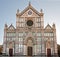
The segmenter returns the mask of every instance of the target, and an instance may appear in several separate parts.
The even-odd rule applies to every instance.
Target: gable
[[[39,16],[34,10],[30,9],[29,9],[20,16],[22,17],[39,17]]]
[[[15,15],[18,15],[22,17],[31,17],[29,16],[33,17],[37,17],[40,16],[40,13],[34,8],[30,5],[29,5],[20,13]],[[27,13],[32,12],[32,14],[30,15]]]
[[[52,27],[48,24],[45,28],[46,29],[50,29],[51,31]]]
[[[51,27],[49,26],[47,26],[46,29],[51,29]]]
[[[11,24],[8,28],[8,30],[14,30],[15,29],[13,25]]]
[[[49,24],[45,27],[44,32],[53,32],[53,29]]]

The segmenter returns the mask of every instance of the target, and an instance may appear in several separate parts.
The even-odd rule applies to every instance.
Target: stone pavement
[[[46,56],[4,56],[0,55],[0,57],[48,57]],[[51,57],[58,57],[56,56],[48,56]]]
[[[0,55],[0,57],[42,57],[40,56],[4,56]]]

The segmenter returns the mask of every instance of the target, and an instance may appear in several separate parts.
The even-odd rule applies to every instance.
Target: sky
[[[40,12],[40,9],[43,9],[44,17],[44,25],[45,27],[48,23],[52,26],[53,23],[57,24],[56,25],[56,33],[57,43],[60,44],[60,0],[0,0],[0,44],[3,44],[4,32],[4,26],[6,22],[8,25],[9,26],[11,24],[15,25],[13,26],[16,27],[16,12],[18,8],[20,11],[20,12],[26,8],[28,6],[29,2],[30,1],[32,5],[36,10]]]

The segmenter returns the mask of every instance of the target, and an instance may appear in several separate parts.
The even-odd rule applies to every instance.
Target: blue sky
[[[44,23],[45,27],[48,23],[52,26],[53,23],[57,24],[56,25],[56,29],[57,39],[57,43],[60,44],[60,0],[0,0],[0,44],[3,44],[4,28],[4,24],[7,23],[9,27],[10,24],[13,24],[15,28],[16,24],[16,12],[18,8],[21,12],[25,7],[27,7],[29,3],[29,1],[30,1],[32,5],[36,10],[40,11],[41,7],[43,9],[44,15],[44,20],[45,22]]]

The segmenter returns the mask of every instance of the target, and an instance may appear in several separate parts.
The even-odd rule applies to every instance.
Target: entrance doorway
[[[28,47],[27,50],[27,54],[28,56],[32,56],[33,51],[32,47]]]
[[[51,57],[51,49],[47,49],[47,57]]]
[[[12,56],[13,54],[13,49],[11,47],[9,50],[9,55]]]

